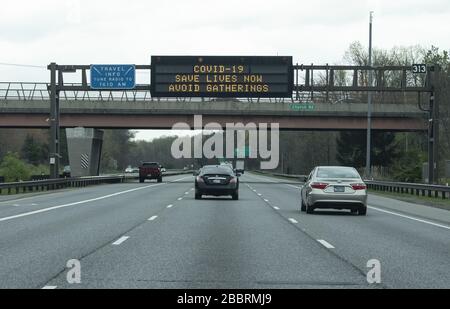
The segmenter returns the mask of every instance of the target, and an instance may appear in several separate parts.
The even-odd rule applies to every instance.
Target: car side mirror
[[[303,182],[306,183],[308,179],[308,177],[306,176],[303,177]]]

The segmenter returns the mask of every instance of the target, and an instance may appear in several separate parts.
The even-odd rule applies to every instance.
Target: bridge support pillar
[[[95,176],[99,175],[100,162],[103,139],[103,131],[101,130],[90,128],[76,127],[78,128],[70,128],[66,129],[67,142],[68,148],[69,162],[71,169],[71,177],[90,176]]]

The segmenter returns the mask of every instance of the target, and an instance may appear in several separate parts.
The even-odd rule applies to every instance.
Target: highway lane
[[[81,285],[71,285],[67,283],[64,272],[46,284],[60,288],[80,287],[87,288],[126,288],[130,287],[161,288],[295,288],[318,287],[368,287],[365,276],[352,266],[341,259],[277,214],[274,210],[267,206],[246,186],[241,186],[240,201],[232,201],[229,197],[219,198],[212,197],[196,201],[192,189],[179,200],[175,195],[172,202],[173,207],[160,212],[154,219],[122,235],[118,240],[126,240],[117,245],[111,244],[100,249],[81,260],[83,277]]]
[[[158,184],[147,182],[145,184],[131,183],[95,186],[46,194],[16,201],[24,206],[17,207],[11,206],[12,201],[0,205],[0,275],[0,288],[36,288],[41,286],[64,269],[68,258],[81,258],[86,255],[109,243],[127,231],[145,222],[147,217],[163,209],[170,200],[171,202],[174,194],[183,194],[192,184],[180,182]],[[166,177],[164,181],[175,181],[185,179],[185,175],[181,176]],[[53,209],[50,207],[72,205],[66,207]],[[119,194],[130,190],[136,190],[127,193]],[[22,214],[26,214],[22,217],[13,218]],[[92,202],[84,202],[94,199],[98,199]],[[34,213],[41,210],[45,212]]]
[[[311,237],[324,239],[333,246],[333,252],[361,270],[367,270],[366,264],[369,259],[377,259],[381,262],[382,276],[382,284],[387,287],[404,288],[450,288],[450,212],[440,209],[397,201],[392,199],[369,194],[369,208],[367,217],[356,216],[344,211],[336,211],[318,210],[316,214],[310,215],[299,212],[299,198],[300,190],[296,186],[281,184],[266,185],[260,182],[275,182],[280,181],[272,178],[252,174],[247,176],[249,185],[262,200],[267,200],[270,206],[279,208],[279,214],[287,219],[291,218],[297,221],[300,228]]]
[[[51,288],[113,288],[279,288],[340,287],[346,288],[399,287],[450,287],[450,230],[383,212],[370,209],[366,218],[339,212],[324,212],[314,215],[299,213],[298,184],[279,183],[279,179],[246,173],[241,179],[240,201],[233,201],[228,198],[208,198],[198,201],[194,199],[193,176],[175,176],[165,179],[178,182],[159,185],[155,183],[133,183],[98,186],[47,194],[24,200],[0,203],[0,287]],[[381,260],[382,285],[369,285],[366,280],[367,261],[374,258]],[[66,279],[66,262],[70,259],[79,259],[81,263],[81,284],[69,284]],[[381,210],[387,199],[371,196],[370,203]],[[33,213],[50,207],[55,208],[43,212]],[[389,210],[396,205],[392,201]],[[29,213],[21,218],[16,216]]]

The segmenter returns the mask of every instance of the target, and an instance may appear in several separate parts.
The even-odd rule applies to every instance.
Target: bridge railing
[[[177,102],[184,103],[205,101],[210,102],[224,100],[219,98],[157,98],[151,96],[150,90],[99,91],[98,90],[84,91],[65,90],[60,92],[60,100],[73,101],[97,101],[108,102],[112,101],[127,102],[135,102],[139,101],[152,102]],[[264,103],[328,103],[332,104],[355,103],[367,102],[367,93],[363,92],[347,92],[343,91],[327,92],[304,92],[294,91],[292,98],[249,98],[231,99],[239,102]],[[13,82],[0,82],[0,100],[41,101],[50,101],[50,96],[47,83]],[[418,93],[374,93],[373,98],[374,103],[416,104],[418,100]],[[72,84],[66,83],[66,86],[78,86],[82,84]]]

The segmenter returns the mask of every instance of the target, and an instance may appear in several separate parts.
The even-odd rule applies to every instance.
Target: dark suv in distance
[[[231,195],[233,200],[239,200],[239,174],[235,174],[234,170],[226,166],[222,166],[218,165],[216,166],[205,166],[199,170],[196,174],[195,183],[195,199],[201,199],[203,195],[223,196],[227,195]]]
[[[159,182],[162,182],[162,174],[160,166],[160,164],[156,162],[143,162],[139,167],[139,179],[140,183],[142,183],[147,179],[156,179],[158,183]]]

